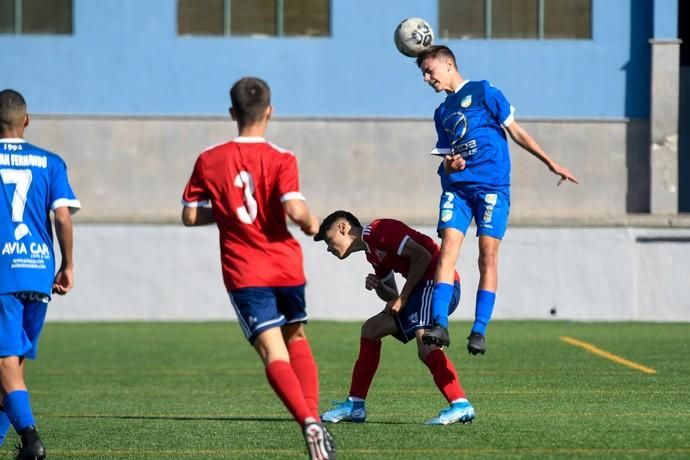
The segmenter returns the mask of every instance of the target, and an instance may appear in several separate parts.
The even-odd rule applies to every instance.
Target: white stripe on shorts
[[[251,332],[249,327],[244,320],[233,298],[232,293],[228,292],[229,297],[232,305],[233,305],[238,321],[244,334],[247,339],[250,337]]]
[[[420,311],[420,323],[426,325],[431,324],[432,318],[432,301],[434,284],[433,280],[427,280],[423,289]]]

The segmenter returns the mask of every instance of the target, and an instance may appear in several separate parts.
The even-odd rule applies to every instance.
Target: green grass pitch
[[[690,458],[690,324],[527,322],[494,321],[489,330],[487,355],[470,357],[464,349],[468,323],[451,322],[452,345],[448,350],[478,416],[473,424],[432,427],[422,424],[446,405],[425,366],[416,358],[416,346],[385,338],[381,363],[367,402],[369,414],[366,424],[333,424],[340,459],[568,458]],[[27,376],[39,429],[51,458],[166,459],[201,458],[276,459],[307,458],[301,434],[265,380],[263,369],[253,349],[245,342],[237,323],[50,323],[45,327],[37,361],[28,363]],[[359,322],[315,322],[306,327],[320,368],[322,410],[332,401],[347,396],[352,366],[358,352]],[[561,336],[569,336],[655,370],[656,375],[641,372],[562,341]],[[0,450],[0,458],[9,458],[17,436],[12,432]]]

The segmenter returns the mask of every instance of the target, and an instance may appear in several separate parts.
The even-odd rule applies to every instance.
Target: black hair
[[[328,231],[335,221],[342,218],[348,221],[352,227],[363,228],[358,218],[351,213],[347,211],[343,210],[337,210],[324,218],[320,225],[319,230],[314,237],[314,241],[321,241],[325,239],[325,233]]]
[[[255,123],[261,120],[264,115],[266,109],[270,104],[270,89],[268,85],[264,80],[254,77],[244,77],[236,82],[230,90],[231,103],[235,113],[237,120],[240,125],[247,125]]]
[[[26,101],[20,93],[11,89],[7,89],[0,91],[0,128],[2,129],[15,128],[21,126],[24,121],[24,118],[26,114]]]

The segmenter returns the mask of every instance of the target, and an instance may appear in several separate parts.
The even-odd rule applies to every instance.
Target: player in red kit
[[[391,219],[379,219],[364,227],[353,214],[343,210],[332,213],[324,219],[314,240],[326,242],[328,251],[340,259],[345,259],[353,252],[364,251],[368,262],[373,266],[374,274],[368,274],[365,280],[366,289],[375,291],[386,304],[383,311],[367,320],[362,327],[359,354],[353,370],[349,396],[321,416],[324,422],[336,423],[342,421],[360,423],[366,420],[365,401],[380,360],[382,338],[391,335],[403,343],[416,339],[419,358],[429,369],[438,388],[450,405],[425,423],[432,425],[446,425],[458,422],[465,423],[471,422],[475,416],[474,408],[467,400],[454,366],[441,347],[435,344],[425,344],[422,340],[423,334],[434,325],[431,306],[431,300],[436,263],[440,253],[438,245],[429,237],[416,231],[402,222]],[[460,280],[456,271],[453,295],[448,306],[449,314],[456,310],[460,297]],[[401,290],[397,288],[393,273],[398,273],[406,280]]]
[[[264,362],[266,375],[270,385],[302,428],[310,459],[335,459],[335,445],[329,432],[321,425],[318,410],[319,393],[318,370],[303,326],[308,319],[304,295],[305,280],[301,247],[287,229],[286,216],[308,235],[316,234],[319,220],[310,212],[300,191],[297,162],[293,154],[266,141],[264,135],[272,110],[269,85],[257,78],[245,77],[236,82],[230,90],[231,105],[230,115],[237,123],[240,136],[231,141],[208,149],[200,154],[183,194],[182,222],[187,226],[216,224],[219,231],[221,260],[224,282],[244,334]]]

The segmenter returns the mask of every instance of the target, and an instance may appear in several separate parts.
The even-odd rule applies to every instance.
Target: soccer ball
[[[409,57],[415,57],[432,44],[434,38],[433,31],[428,22],[421,18],[415,17],[411,17],[403,20],[396,28],[394,34],[394,41],[397,48],[401,53]]]

